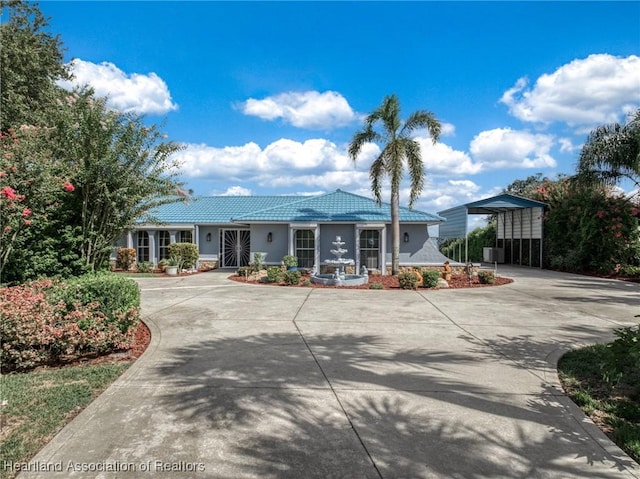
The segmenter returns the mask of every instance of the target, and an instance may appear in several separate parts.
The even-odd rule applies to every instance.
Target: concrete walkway
[[[562,394],[554,367],[560,355],[571,347],[611,339],[613,328],[634,324],[640,311],[640,285],[532,269],[504,268],[498,273],[516,278],[512,285],[491,288],[416,292],[295,288],[242,285],[226,280],[227,273],[216,272],[175,279],[140,279],[144,316],[152,331],[152,344],[142,358],[56,437],[33,461],[40,467],[60,467],[62,472],[22,473],[21,478],[83,477],[92,478],[640,478],[640,467],[614,445]]]

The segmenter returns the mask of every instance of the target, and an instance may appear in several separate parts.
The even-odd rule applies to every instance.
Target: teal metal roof
[[[339,190],[330,193],[302,198],[292,202],[260,211],[256,211],[234,217],[234,222],[287,222],[376,222],[387,223],[391,221],[389,204],[384,203],[380,206],[372,199]],[[439,223],[445,220],[439,216],[424,212],[400,207],[400,221],[407,223]]]
[[[390,223],[390,206],[386,202],[379,206],[372,199],[339,190],[334,192],[315,196],[216,196],[196,198],[187,202],[174,203],[161,206],[152,210],[149,214],[162,223],[177,224],[218,224],[264,222],[372,222]],[[400,212],[400,221],[410,223],[424,223],[435,224],[446,220],[437,215],[401,207]]]
[[[186,202],[166,204],[152,210],[149,214],[163,223],[216,224],[230,224],[232,217],[259,210],[265,209],[299,200],[300,196],[212,196],[210,197],[198,197]]]

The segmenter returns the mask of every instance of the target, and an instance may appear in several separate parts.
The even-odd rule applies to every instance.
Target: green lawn
[[[108,364],[67,366],[59,369],[42,369],[26,373],[3,375],[0,379],[0,479],[12,478],[14,474],[10,469],[5,470],[5,463],[27,462],[67,423],[103,391],[131,365],[131,360]]]
[[[566,392],[575,403],[600,426],[611,439],[636,461],[640,463],[640,374],[622,376],[618,381],[606,382],[604,373],[608,352],[607,345],[595,345],[567,353],[560,361],[558,367],[560,379]]]

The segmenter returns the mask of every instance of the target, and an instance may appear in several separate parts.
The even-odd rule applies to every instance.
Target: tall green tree
[[[0,26],[0,75],[1,87],[0,131],[7,132],[10,127],[16,129],[24,124],[33,125],[41,123],[42,113],[47,107],[53,106],[60,90],[55,83],[56,79],[64,78],[68,79],[70,75],[68,69],[63,63],[63,48],[60,38],[47,32],[48,21],[40,11],[37,3],[15,0],[0,0],[2,19]]]
[[[70,180],[74,187],[72,199],[74,215],[71,221],[79,236],[80,249],[79,253],[84,268],[88,270],[101,269],[108,261],[112,246],[125,229],[133,227],[137,220],[153,220],[148,217],[150,210],[159,205],[182,200],[182,184],[177,181],[180,171],[174,155],[181,147],[173,142],[164,140],[164,135],[156,125],[146,125],[141,116],[117,112],[106,107],[106,99],[94,99],[92,90],[83,90],[70,93],[55,122],[55,131],[59,133],[54,139],[58,157],[69,167],[73,174]]]
[[[363,129],[354,134],[348,150],[350,158],[355,162],[365,143],[377,143],[381,149],[380,155],[373,161],[369,173],[373,195],[378,204],[382,203],[381,193],[383,181],[388,177],[391,188],[392,256],[392,274],[396,275],[399,271],[400,233],[399,216],[399,193],[406,166],[408,170],[411,184],[409,207],[411,208],[422,192],[424,185],[424,168],[419,143],[412,137],[412,133],[418,128],[426,128],[435,144],[440,136],[441,126],[433,113],[423,110],[412,113],[403,124],[400,114],[400,102],[395,94],[384,97],[382,104],[365,118]],[[375,129],[379,125],[379,131]]]
[[[581,151],[577,171],[577,179],[582,183],[590,184],[599,183],[610,186],[615,185],[626,179],[634,183],[636,188],[640,187],[640,109],[638,109],[626,124],[614,123],[600,126],[591,131]]]

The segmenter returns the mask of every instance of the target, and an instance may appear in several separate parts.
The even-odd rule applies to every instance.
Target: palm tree
[[[392,274],[396,275],[399,271],[400,230],[399,221],[399,192],[406,162],[409,172],[411,183],[409,205],[410,209],[423,190],[424,182],[424,166],[422,161],[419,143],[410,134],[418,128],[426,127],[435,145],[442,129],[440,123],[431,112],[421,110],[412,113],[403,125],[400,116],[400,104],[395,94],[384,98],[382,104],[365,118],[363,129],[355,133],[349,146],[348,152],[350,157],[354,162],[365,143],[377,143],[383,145],[380,155],[375,159],[370,168],[371,189],[377,204],[381,204],[381,186],[385,177],[389,177],[391,185],[392,256]],[[375,131],[373,126],[381,122],[382,132]]]
[[[634,183],[636,188],[640,186],[640,108],[625,126],[617,123],[600,126],[591,131],[581,151],[577,171],[577,178],[580,182],[588,184],[600,183],[610,186],[614,185],[624,179],[630,180]]]

